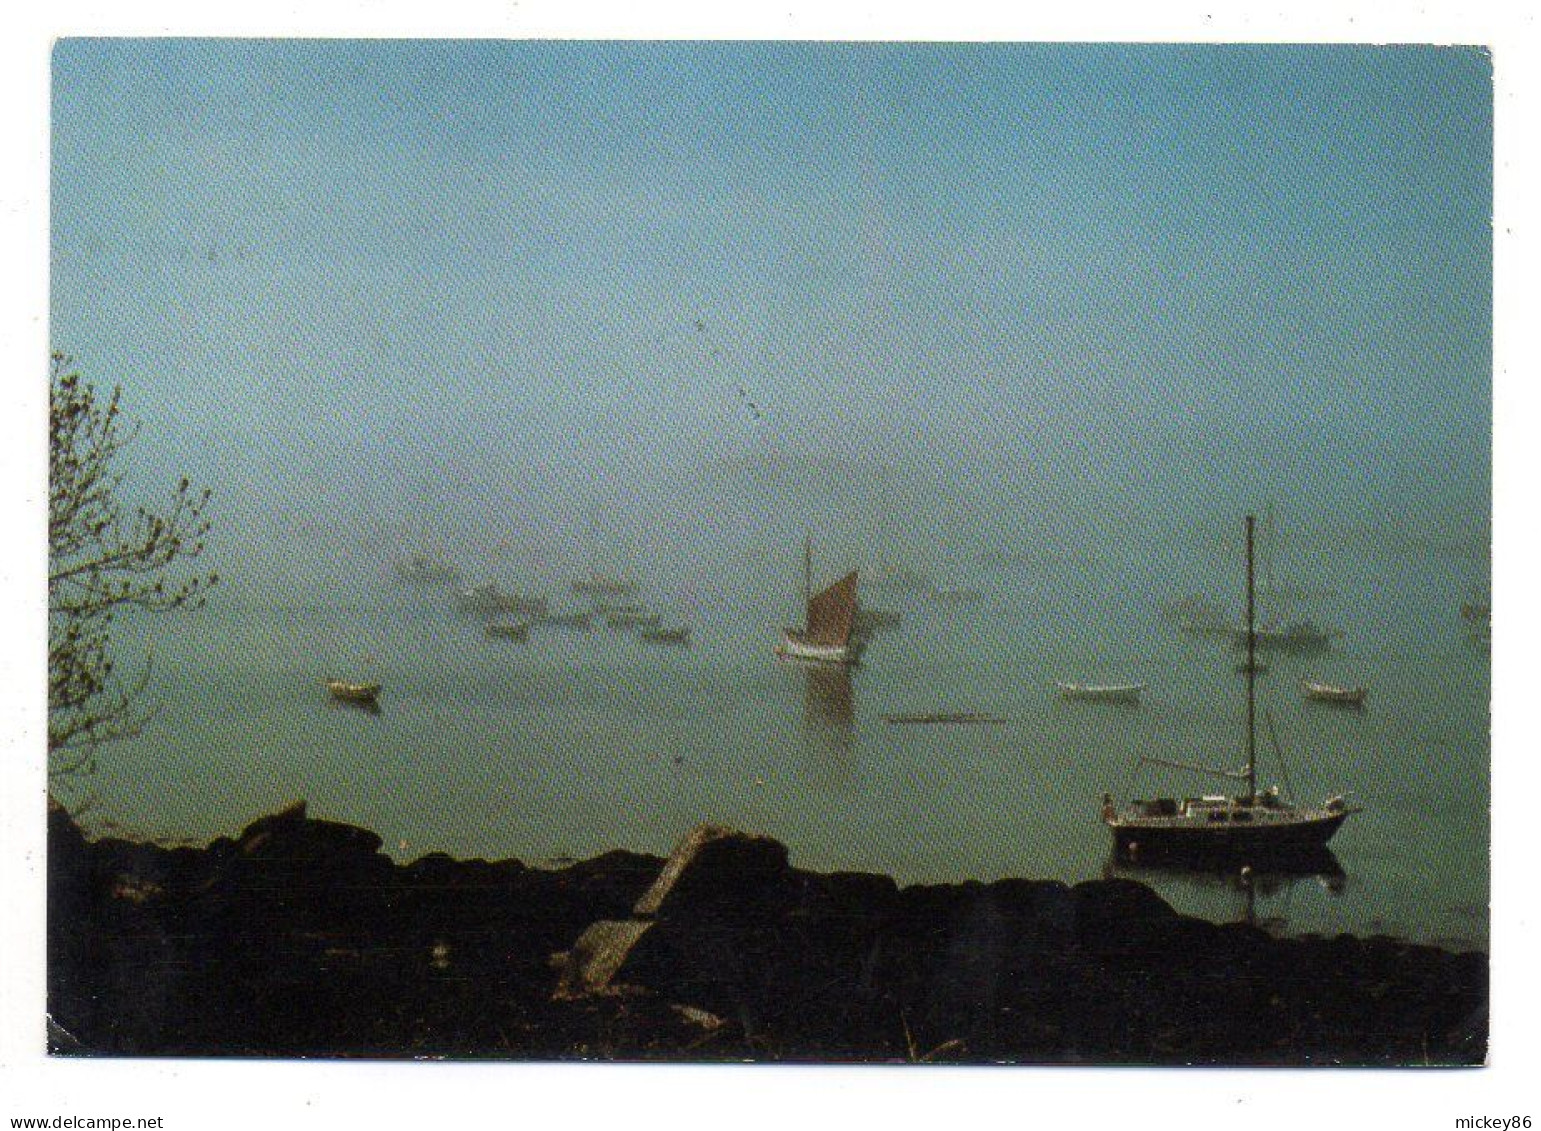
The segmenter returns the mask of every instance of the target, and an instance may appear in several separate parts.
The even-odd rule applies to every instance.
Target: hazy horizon
[[[935,562],[1049,537],[1159,539],[1232,526],[1239,511],[1275,500],[1289,523],[1321,534],[1374,526],[1469,544],[1485,539],[1490,497],[1492,96],[1490,55],[1476,48],[1326,46],[70,40],[54,52],[53,339],[95,383],[124,385],[127,411],[145,425],[134,459],[150,481],[187,473],[216,491],[210,561],[242,593],[373,580],[394,554],[440,544],[474,572],[568,573],[592,560],[617,569],[770,549],[813,528],[833,554],[859,556],[892,533]]]

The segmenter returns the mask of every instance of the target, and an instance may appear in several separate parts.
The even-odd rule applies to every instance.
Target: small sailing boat
[[[1342,705],[1361,706],[1365,703],[1368,691],[1367,687],[1348,688],[1304,679],[1301,685],[1304,697],[1309,700]]]
[[[1320,852],[1347,818],[1361,809],[1349,806],[1341,796],[1333,796],[1317,807],[1298,806],[1282,799],[1276,786],[1260,793],[1256,781],[1255,714],[1255,672],[1247,672],[1246,767],[1239,771],[1216,769],[1144,755],[1139,761],[1198,772],[1245,783],[1245,791],[1235,795],[1215,794],[1183,799],[1163,798],[1136,801],[1120,810],[1109,793],[1103,796],[1102,819],[1113,836],[1116,855],[1128,859],[1169,859],[1212,862],[1238,860],[1254,865]],[[1256,660],[1253,540],[1255,520],[1250,514],[1246,520],[1247,578],[1247,649],[1249,663]]]
[[[847,665],[857,663],[864,645],[864,638],[856,633],[858,572],[854,570],[817,594],[812,593],[812,547],[810,538],[805,545],[804,582],[806,618],[804,628],[785,628],[776,650],[777,655],[790,659]]]
[[[1068,700],[1136,704],[1140,702],[1142,694],[1146,688],[1146,684],[1095,685],[1059,682],[1057,686],[1061,697]]]

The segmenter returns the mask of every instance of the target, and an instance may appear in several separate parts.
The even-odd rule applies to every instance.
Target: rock
[[[374,855],[384,844],[380,836],[371,831],[343,823],[306,818],[304,802],[299,802],[283,811],[254,821],[243,831],[236,843],[240,855],[251,857],[299,861],[328,859],[341,855]]]
[[[667,861],[618,851],[556,871],[433,854],[398,867],[369,830],[316,819],[296,804],[202,850],[87,839],[65,811],[49,807],[48,991],[54,1051],[87,1055],[340,1055],[1017,1061],[1047,1063],[1473,1064],[1486,1058],[1488,958],[1381,938],[1286,939],[1179,915],[1144,885],[1124,880],[1076,884],[1022,880],[899,888],[886,876],[797,872],[779,842],[711,826],[691,831]]]
[[[638,940],[653,926],[652,922],[640,920],[602,920],[590,925],[567,952],[560,952],[552,956],[552,964],[559,972],[559,983],[552,997],[560,1001],[608,991],[613,980]]]
[[[786,846],[767,837],[749,835],[718,826],[702,825],[691,831],[674,849],[654,883],[632,909],[635,916],[680,920],[710,918],[725,921],[741,922],[772,915],[796,897]]]

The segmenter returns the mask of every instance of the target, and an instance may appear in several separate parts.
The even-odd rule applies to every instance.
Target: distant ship
[[[896,610],[870,607],[859,605],[855,615],[853,632],[858,636],[867,637],[885,632],[900,627],[903,622],[902,614]]]
[[[1359,809],[1348,806],[1341,796],[1329,798],[1320,807],[1302,807],[1283,800],[1276,787],[1260,793],[1256,781],[1255,712],[1255,674],[1247,674],[1246,766],[1241,771],[1220,770],[1143,755],[1141,762],[1200,772],[1245,783],[1245,791],[1236,795],[1207,795],[1185,799],[1163,798],[1135,801],[1124,809],[1117,808],[1110,793],[1103,796],[1102,819],[1113,835],[1116,856],[1128,859],[1243,862],[1252,866],[1322,851],[1344,821]],[[1255,662],[1253,549],[1254,517],[1246,519],[1248,660]]]
[[[932,580],[924,571],[897,563],[885,554],[879,554],[876,570],[871,571],[868,581],[870,587],[898,593],[923,594],[932,593],[934,588]]]
[[[864,638],[856,633],[858,572],[854,570],[817,594],[812,594],[812,548],[810,539],[805,546],[804,588],[806,607],[805,627],[801,628],[785,628],[776,650],[777,655],[790,659],[845,665],[857,663],[865,643]]]
[[[637,608],[621,611],[613,611],[605,615],[605,624],[611,628],[657,628],[661,622],[661,614],[650,612]]]
[[[934,589],[932,593],[932,599],[939,603],[954,605],[963,605],[976,604],[984,599],[984,594],[972,588],[954,586]]]
[[[545,598],[506,593],[493,583],[482,583],[460,592],[456,599],[457,606],[464,612],[488,616],[507,614],[538,618],[546,617],[549,605]]]
[[[581,630],[585,631],[591,628],[594,613],[587,611],[569,611],[558,613],[549,612],[538,618],[538,623],[546,626]]]
[[[1227,636],[1231,633],[1232,627],[1223,610],[1205,598],[1197,596],[1189,596],[1176,601],[1164,607],[1163,616],[1176,624],[1181,631],[1197,635]]]
[[[1333,640],[1343,636],[1340,631],[1322,628],[1308,620],[1281,626],[1258,627],[1250,631],[1245,626],[1233,628],[1230,632],[1233,642],[1239,648],[1249,647],[1249,637],[1256,650],[1294,652],[1315,652],[1329,650]]]
[[[392,572],[399,581],[419,587],[431,587],[458,584],[462,572],[453,564],[425,553],[418,553],[397,560],[392,565]]]
[[[680,646],[690,646],[692,635],[691,627],[687,625],[681,625],[673,627],[661,627],[656,625],[642,628],[639,634],[641,640],[649,643]]]
[[[571,582],[572,592],[593,596],[628,596],[637,592],[638,584],[634,581],[616,576],[596,572]]]

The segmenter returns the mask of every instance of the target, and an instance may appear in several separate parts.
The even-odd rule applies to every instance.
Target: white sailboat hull
[[[786,630],[775,650],[777,655],[789,659],[820,663],[849,665],[857,662],[861,651],[861,645],[854,641],[843,645],[821,644],[804,640],[793,630]]]

